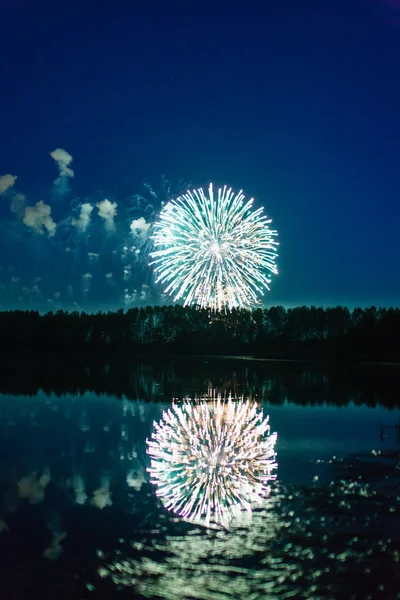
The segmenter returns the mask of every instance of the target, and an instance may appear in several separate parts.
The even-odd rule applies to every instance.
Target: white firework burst
[[[246,201],[242,191],[236,194],[226,186],[219,188],[216,197],[211,183],[207,194],[201,189],[189,191],[168,203],[161,212],[159,219],[155,224],[152,239],[155,249],[150,255],[156,276],[156,281],[164,284],[164,292],[174,297],[175,301],[183,299],[185,305],[194,305],[216,309],[249,308],[255,305],[265,290],[269,290],[270,275],[278,272],[275,262],[277,255],[277,231],[269,228],[271,220],[262,214],[264,209],[252,210],[253,199]]]
[[[261,502],[268,492],[268,482],[277,476],[272,472],[277,467],[275,449],[277,433],[270,434],[268,417],[264,419],[262,410],[258,410],[256,405],[242,399],[234,400],[230,397],[225,401],[218,397],[210,402],[204,401],[194,405],[186,401],[181,405],[173,404],[171,408],[164,412],[160,423],[155,423],[151,441],[147,440],[148,447],[147,451],[151,458],[151,465],[148,469],[152,483],[156,485],[158,495],[167,509],[171,510],[190,521],[208,525],[212,522],[226,527],[234,517],[238,517],[244,511],[251,512],[253,504]]]

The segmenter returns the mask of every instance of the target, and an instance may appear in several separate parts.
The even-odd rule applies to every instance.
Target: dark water
[[[244,599],[275,598],[400,598],[400,483],[398,423],[400,425],[398,367],[363,367],[334,371],[303,364],[199,360],[189,363],[178,359],[171,363],[60,367],[38,364],[24,370],[5,368],[0,378],[0,578],[2,599],[49,598],[85,599],[90,598]],[[269,417],[272,432],[277,432],[277,475],[261,504],[227,527],[191,523],[164,507],[147,472],[150,463],[146,441],[174,398],[202,396],[211,389],[218,393],[250,396]]]

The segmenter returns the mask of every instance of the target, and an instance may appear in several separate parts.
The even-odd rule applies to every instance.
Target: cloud
[[[92,279],[92,274],[88,272],[84,274],[83,273],[81,278],[82,280],[82,289],[84,293],[87,293],[88,292],[90,288],[90,284]]]
[[[109,201],[108,199],[105,199],[96,204],[96,206],[98,209],[98,214],[104,221],[105,229],[108,231],[113,231],[115,227],[114,220],[115,215],[116,217],[117,211],[117,203]]]
[[[144,217],[141,217],[137,219],[132,221],[130,225],[130,228],[133,234],[134,235],[140,237],[146,237],[147,234],[150,227],[150,223],[147,223]]]
[[[93,496],[91,500],[91,505],[101,510],[108,506],[112,506],[113,503],[111,499],[112,494],[108,488],[100,488],[93,492]]]
[[[63,194],[69,191],[69,185],[68,180],[74,177],[74,172],[69,166],[73,159],[73,158],[68,152],[61,148],[57,148],[49,154],[54,160],[57,164],[59,171],[59,177],[53,182],[55,187],[59,193]]]
[[[113,287],[115,287],[116,284],[113,278],[113,273],[111,272],[105,274],[106,282],[107,285]]]
[[[24,224],[31,228],[38,233],[43,235],[47,229],[49,237],[54,236],[57,226],[51,216],[51,207],[42,201],[38,201],[34,207],[26,206],[23,220]]]
[[[82,203],[80,210],[80,214],[78,218],[72,221],[72,225],[82,232],[85,232],[90,222],[91,218],[91,214],[94,207],[89,203]]]
[[[123,270],[123,277],[125,281],[130,279],[131,277],[131,265],[126,265]]]
[[[60,177],[67,177],[71,178],[74,176],[74,172],[69,166],[73,159],[73,158],[66,150],[59,148],[51,152],[50,155],[56,162],[60,173]]]
[[[82,476],[78,474],[74,474],[72,478],[71,483],[75,493],[75,501],[77,504],[84,505],[88,497],[85,491],[85,482]]]
[[[53,533],[53,536],[50,545],[44,550],[43,555],[46,559],[55,560],[59,558],[63,552],[63,549],[60,543],[68,534],[64,531],[58,533]]]
[[[21,218],[24,216],[24,211],[26,198],[24,194],[12,191],[11,195],[12,199],[10,209],[11,207],[11,211]],[[6,193],[14,187],[17,177],[10,174],[6,174],[0,177],[0,196]]]
[[[23,218],[25,211],[25,207],[26,197],[24,194],[20,193],[15,193],[12,199],[12,200],[10,208],[12,212],[18,216],[18,217]]]
[[[4,194],[7,190],[13,187],[18,176],[14,176],[10,174],[6,174],[2,176],[0,176],[0,195]]]
[[[93,497],[91,501],[91,505],[96,507],[102,509],[113,504],[111,498],[112,494],[110,491],[110,481],[107,477],[102,477],[101,487],[93,492]]]
[[[51,479],[50,471],[46,468],[41,475],[37,472],[33,472],[19,480],[17,484],[18,488],[18,496],[22,499],[28,499],[29,503],[35,505],[44,501],[46,488]]]

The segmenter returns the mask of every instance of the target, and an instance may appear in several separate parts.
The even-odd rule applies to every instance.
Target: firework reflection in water
[[[270,434],[269,417],[264,418],[262,410],[256,404],[242,398],[234,400],[230,395],[225,401],[219,396],[210,400],[201,400],[194,404],[186,400],[180,405],[174,404],[163,415],[159,423],[155,422],[151,439],[147,441],[148,447],[147,451],[151,458],[151,465],[148,469],[152,482],[157,488],[157,493],[166,508],[193,522],[202,523],[208,526],[212,523],[227,527],[231,521],[251,512],[254,505],[259,504],[269,491],[268,482],[276,477],[274,471],[277,466],[275,448],[277,433]]]

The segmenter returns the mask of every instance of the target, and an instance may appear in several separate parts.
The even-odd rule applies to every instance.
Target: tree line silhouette
[[[60,311],[41,314],[35,311],[10,311],[0,313],[0,331],[3,352],[61,352],[74,353],[89,352],[94,355],[116,355],[126,353],[154,355],[159,354],[251,355],[263,358],[361,360],[396,361],[400,358],[399,344],[400,336],[400,310],[396,308],[357,308],[352,311],[345,307],[321,308],[303,306],[287,310],[280,306],[252,311],[237,309],[227,312],[213,312],[209,310],[175,305],[171,306],[158,306],[92,314]]]
[[[192,399],[202,397],[211,390],[224,396],[230,393],[236,397],[244,396],[278,405],[288,402],[303,405],[328,405],[344,406],[352,402],[359,405],[395,407],[399,405],[398,392],[398,365],[358,364],[354,363],[348,364],[289,361],[265,361],[183,356],[152,360],[126,356],[113,360],[103,360],[98,357],[75,355],[69,361],[53,359],[47,355],[34,354],[28,358],[18,355],[14,361],[0,361],[0,394],[35,396],[39,394],[77,397],[89,392],[96,394],[143,401],[170,402],[174,398],[181,399],[188,397]]]

